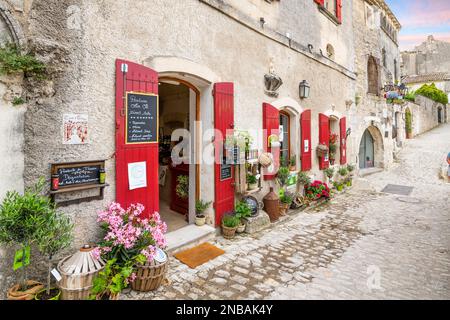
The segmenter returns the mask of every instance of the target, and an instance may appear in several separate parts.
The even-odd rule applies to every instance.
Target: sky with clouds
[[[450,0],[385,0],[400,22],[402,26],[399,38],[401,50],[413,49],[417,45],[425,41],[428,35],[432,35],[438,40],[450,42]]]

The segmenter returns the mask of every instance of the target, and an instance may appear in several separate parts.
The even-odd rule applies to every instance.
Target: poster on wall
[[[88,116],[87,114],[63,114],[63,144],[72,145],[81,144],[85,144],[89,143]]]
[[[147,187],[146,166],[146,162],[145,161],[144,162],[128,163],[128,168],[129,190],[135,190],[133,189],[143,188]]]

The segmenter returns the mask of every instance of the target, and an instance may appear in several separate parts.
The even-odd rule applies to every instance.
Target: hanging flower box
[[[329,150],[328,146],[324,144],[319,144],[316,149],[317,154],[319,157],[323,157],[327,155],[329,151]]]

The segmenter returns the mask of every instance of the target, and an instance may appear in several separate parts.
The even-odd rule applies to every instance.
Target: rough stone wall
[[[413,136],[419,135],[432,129],[439,125],[438,120],[438,108],[441,107],[444,113],[446,106],[445,106],[430,99],[429,98],[418,95],[415,100],[415,103],[410,102],[409,101],[405,107],[411,108],[412,115],[413,123],[412,121],[413,132]],[[443,112],[443,119],[445,119],[445,115]]]
[[[442,41],[436,40],[433,36],[429,36],[424,42],[411,51],[402,52],[402,75],[406,76],[409,75],[421,75],[438,72],[445,72],[450,73],[450,43]]]

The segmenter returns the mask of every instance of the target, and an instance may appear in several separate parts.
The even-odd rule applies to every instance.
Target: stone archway
[[[3,45],[7,43],[13,43],[22,48],[26,47],[26,41],[21,27],[17,20],[13,16],[11,13],[13,10],[4,0],[0,0],[0,45]]]
[[[384,146],[383,137],[380,130],[375,126],[369,126],[364,132],[360,140],[360,144],[358,160],[360,170],[374,167],[380,168],[384,168],[385,164],[384,157]]]

